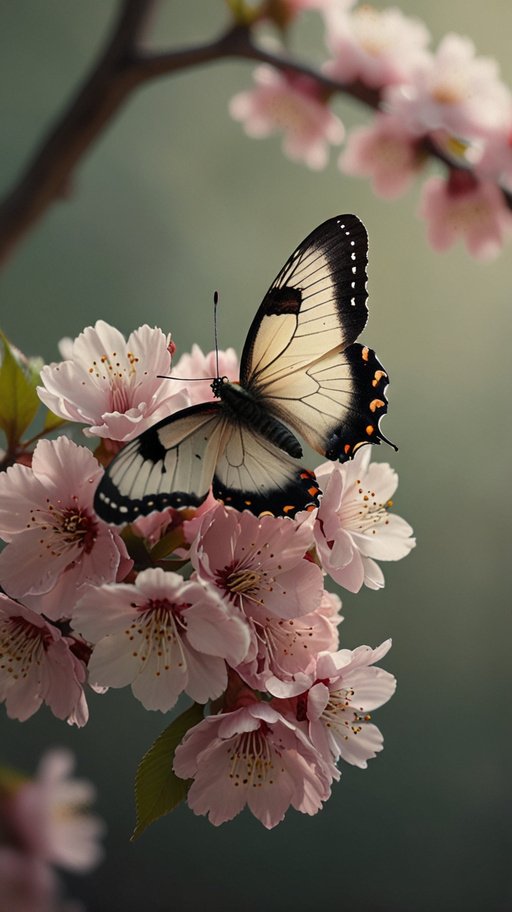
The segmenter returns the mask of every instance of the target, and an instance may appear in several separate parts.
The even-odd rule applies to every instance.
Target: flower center
[[[371,721],[371,716],[369,713],[362,715],[353,708],[351,702],[355,692],[350,688],[330,692],[329,701],[322,714],[322,718],[327,728],[342,736],[345,741],[352,734],[356,735],[360,733],[364,724]]]
[[[32,666],[41,665],[45,652],[52,640],[48,631],[32,624],[23,617],[16,616],[14,617],[0,619],[0,673],[6,673],[16,680],[27,677]]]
[[[88,372],[101,380],[109,382],[111,395],[111,411],[125,412],[133,406],[133,390],[140,376],[137,372],[139,358],[129,351],[124,353],[113,352],[109,354],[103,353],[98,360],[93,360]],[[142,373],[147,376],[147,370]]]
[[[392,500],[388,500],[384,503],[378,501],[375,491],[363,488],[361,480],[357,479],[355,483],[355,495],[343,503],[340,513],[340,517],[343,525],[355,532],[376,534],[377,526],[389,524],[388,510],[393,504]]]
[[[156,659],[154,675],[158,678],[163,671],[168,671],[172,667],[181,667],[186,664],[181,639],[187,628],[186,621],[184,615],[189,604],[180,604],[174,603],[165,599],[149,599],[142,604],[132,603],[132,607],[137,610],[137,617],[125,631],[126,636],[133,642],[133,656],[139,658],[141,662],[146,662],[151,655]]]
[[[228,574],[225,583],[226,587],[230,592],[237,593],[248,593],[255,589],[259,586],[261,579],[261,573],[250,569],[238,569]]]
[[[29,528],[39,528],[43,534],[39,542],[49,551],[52,556],[59,556],[65,551],[77,546],[86,553],[90,553],[96,540],[98,529],[98,524],[96,520],[88,511],[77,504],[69,507],[56,506],[47,499],[47,509],[36,508],[31,511]]]
[[[228,754],[230,761],[229,777],[235,787],[242,787],[260,788],[264,786],[276,784],[274,759],[275,753],[264,733],[265,726],[261,726],[258,730],[240,734],[233,744]]]

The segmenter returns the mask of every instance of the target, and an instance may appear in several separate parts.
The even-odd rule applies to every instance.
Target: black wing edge
[[[351,366],[354,389],[354,396],[350,403],[348,415],[344,422],[334,429],[326,443],[325,455],[329,459],[344,462],[352,458],[360,446],[368,443],[379,444],[384,441],[396,450],[397,446],[384,436],[379,427],[380,421],[387,411],[388,402],[384,392],[389,382],[389,377],[373,350],[356,342],[344,351],[344,355]]]
[[[140,516],[144,516],[156,511],[162,511],[167,508],[182,509],[199,507],[207,498],[209,491],[202,496],[195,495],[191,492],[181,491],[148,494],[141,498],[132,498],[127,495],[121,495],[109,474],[114,462],[126,456],[130,448],[135,452],[137,448],[144,459],[149,459],[154,463],[164,458],[167,450],[160,440],[158,430],[173,422],[194,413],[208,411],[215,412],[221,410],[221,404],[216,402],[193,405],[159,421],[121,449],[106,469],[95,491],[93,506],[97,515],[107,523],[118,525],[132,522]]]
[[[247,492],[226,488],[215,475],[213,481],[213,496],[222,503],[239,511],[248,510],[257,516],[265,515],[294,518],[297,513],[304,510],[310,511],[319,506],[319,498],[322,493],[317,483],[315,475],[311,470],[298,466],[296,479],[285,487],[276,489],[264,495],[254,492]]]
[[[349,344],[357,338],[366,325],[368,314],[366,303],[368,295],[366,290],[368,253],[368,235],[365,227],[358,217],[352,214],[342,214],[329,219],[313,230],[294,251],[276,277],[266,294],[251,324],[242,353],[240,371],[240,383],[246,386],[248,379],[248,367],[255,339],[264,316],[274,312],[283,312],[288,303],[292,310],[300,306],[301,296],[301,286],[281,286],[283,278],[298,262],[308,249],[316,250],[328,258],[338,314]]]

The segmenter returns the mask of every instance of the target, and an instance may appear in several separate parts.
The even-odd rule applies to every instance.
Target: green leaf
[[[49,410],[47,410],[45,415],[43,428],[46,433],[48,433],[60,427],[64,424],[69,424],[69,419],[63,418],[55,414]]]
[[[130,841],[137,839],[147,827],[156,820],[172,811],[186,796],[190,783],[176,776],[172,769],[174,752],[188,730],[203,720],[203,706],[194,703],[162,732],[142,759],[137,770],[135,786],[136,814],[136,825]]]
[[[18,790],[21,786],[30,781],[29,777],[17,771],[7,767],[0,767],[0,797],[11,795]]]
[[[24,369],[17,360],[5,336],[0,332],[1,351],[0,378],[0,426],[5,432],[10,450],[14,449],[20,440],[23,433],[31,423],[40,405],[40,401],[36,392],[36,386],[39,381],[38,375],[29,369]]]

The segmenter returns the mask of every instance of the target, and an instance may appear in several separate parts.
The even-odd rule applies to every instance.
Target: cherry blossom
[[[299,524],[286,518],[267,516],[257,517],[247,511],[240,512],[219,504],[214,510],[204,515],[198,527],[194,524],[195,538],[192,544],[190,556],[198,578],[216,588],[225,600],[235,605],[248,617],[260,620],[268,614],[278,618],[296,618],[309,613],[318,607],[323,593],[321,570],[304,556],[313,543],[312,522]]]
[[[249,645],[249,631],[246,622],[223,602],[214,589],[205,586],[198,581],[185,581],[177,574],[153,567],[139,573],[134,584],[114,584],[89,589],[77,607],[73,622],[75,629],[94,645],[89,665],[89,677],[92,684],[110,687],[122,687],[131,684],[133,694],[148,709],[167,711],[173,707],[183,690],[193,699],[201,703],[221,695],[227,684],[226,660],[235,666],[244,659]]]
[[[63,636],[56,628],[31,609],[15,602],[4,594],[0,594],[0,701],[5,702],[8,717],[24,721],[33,715],[43,703],[47,704],[55,716],[81,727],[88,721],[88,710],[83,690],[86,675],[85,666],[73,652],[73,639]]]
[[[364,769],[368,760],[374,758],[383,747],[383,739],[379,730],[371,721],[370,712],[381,706],[390,699],[396,688],[396,681],[393,675],[380,668],[374,666],[388,651],[392,640],[388,640],[375,649],[365,646],[358,647],[354,650],[342,649],[335,653],[324,652],[318,656],[316,667],[316,681],[308,691],[306,713],[309,724],[309,737],[321,753],[336,760],[340,757],[346,762]]]
[[[102,821],[85,810],[94,800],[95,790],[90,782],[73,778],[74,758],[68,750],[55,749],[45,753],[41,759],[35,778],[24,782],[11,793],[4,805],[4,812],[10,832],[14,833],[17,843],[29,855],[51,865],[55,865],[71,871],[84,872],[92,869],[99,863],[103,854],[99,841],[104,829]]]
[[[396,7],[380,10],[365,4],[348,13],[344,6],[334,6],[326,14],[327,31],[326,42],[329,50],[334,58],[325,65],[325,69],[331,77],[347,83],[359,80],[371,87],[379,89],[402,81],[412,68],[427,57],[426,48],[430,40],[430,34],[423,22],[406,16]]]
[[[9,543],[0,555],[0,580],[5,592],[14,597],[27,597],[31,605],[53,619],[70,617],[83,585],[107,582],[124,577],[132,565],[123,542],[118,533],[97,517],[93,509],[94,492],[103,470],[88,449],[78,446],[64,436],[53,441],[41,440],[33,453],[32,467],[14,465],[0,475],[0,536]]]
[[[217,369],[219,375],[231,381],[237,381],[239,376],[238,356],[233,348],[218,351],[218,361],[214,350],[205,355],[197,344],[193,344],[190,354],[183,354],[173,367],[171,376],[175,379],[171,381],[175,390],[187,390],[191,405],[209,401],[215,398],[211,386],[211,380],[217,376]],[[186,382],[180,383],[180,377],[186,378]]]
[[[456,34],[448,34],[442,39],[436,54],[419,61],[402,85],[390,88],[385,94],[387,106],[412,133],[421,134],[443,128],[461,138],[484,137],[491,131],[510,119],[510,92],[500,80],[496,62],[492,59],[477,57],[472,41]]]
[[[426,155],[417,139],[411,137],[398,118],[383,114],[378,114],[371,125],[354,128],[348,136],[346,147],[339,160],[339,167],[345,173],[353,176],[370,177],[376,194],[384,198],[394,198],[405,192],[412,180],[423,167],[426,159]]]
[[[431,177],[425,183],[423,187],[419,213],[427,222],[428,238],[433,248],[438,251],[444,251],[453,245],[457,239],[462,238],[469,252],[478,259],[487,260],[495,258],[500,252],[505,240],[512,230],[512,214],[508,208],[500,190],[495,184],[489,181],[478,181],[468,172],[452,170],[448,181],[437,177]]]
[[[143,325],[126,339],[118,330],[100,319],[93,327],[88,327],[74,340],[70,360],[45,366],[40,373],[43,386],[37,388],[39,397],[48,408],[61,417],[88,425],[84,430],[85,436],[98,436],[117,441],[129,441],[159,420],[190,404],[185,390],[178,391],[167,379],[160,379],[157,375],[168,375],[170,369],[169,338],[159,329]]]
[[[398,483],[397,475],[388,464],[370,462],[370,447],[360,447],[353,460],[342,465],[329,462],[316,468],[316,475],[323,493],[315,527],[315,540],[323,568],[337,582],[352,592],[357,592],[363,584],[374,590],[384,586],[384,575],[375,560],[397,560],[407,555],[415,544],[410,526],[404,519],[388,511]]]
[[[326,592],[319,606],[315,611],[297,618],[284,619],[254,611],[249,621],[254,635],[253,642],[257,648],[252,651],[251,658],[237,666],[237,671],[241,678],[252,687],[261,690],[266,690],[268,680],[294,680],[296,676],[304,672],[314,663],[319,652],[337,648],[338,642],[337,628],[333,622],[333,603]]]
[[[253,72],[257,88],[237,94],[230,101],[230,113],[233,118],[244,123],[245,132],[251,137],[262,138],[280,131],[284,134],[282,147],[284,154],[294,161],[303,161],[313,170],[322,170],[328,162],[328,144],[339,145],[343,140],[345,131],[341,122],[329,109],[316,82],[309,77],[290,73],[283,74],[266,65],[261,65]]]
[[[188,731],[175,753],[173,768],[178,777],[194,780],[188,793],[188,803],[194,813],[207,815],[212,824],[217,825],[232,819],[247,805],[252,813],[269,830],[281,821],[290,805],[302,813],[314,815],[329,796],[332,779],[338,777],[335,767],[324,760],[300,728],[266,703],[255,702],[228,713],[208,717]]]

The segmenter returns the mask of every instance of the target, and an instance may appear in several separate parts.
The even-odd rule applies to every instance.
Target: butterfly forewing
[[[340,349],[352,343],[362,331],[367,319],[366,294],[367,234],[361,222],[354,215],[344,215],[327,221],[308,236],[291,256],[266,294],[249,331],[241,362],[241,384],[265,396],[272,396],[272,384],[289,377],[291,387],[301,372],[313,362],[334,349]]]
[[[128,444],[113,460],[98,487],[95,497],[95,508],[105,521],[116,523],[131,522],[139,516],[170,507],[197,507],[204,501],[209,491],[227,422],[221,404],[214,402],[189,408],[159,422]]]

